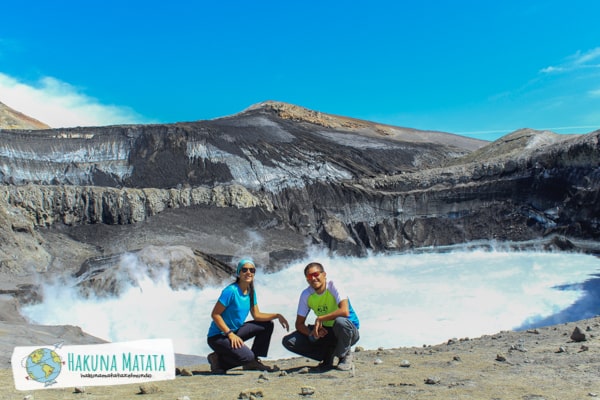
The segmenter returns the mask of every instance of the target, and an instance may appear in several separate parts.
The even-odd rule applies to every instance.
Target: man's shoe
[[[262,361],[258,358],[256,358],[256,359],[248,363],[243,365],[241,369],[249,371],[255,370],[253,371],[259,371],[274,372],[280,370],[276,367],[270,367],[262,363]]]
[[[211,373],[216,374],[224,374],[225,370],[220,366],[218,355],[214,351],[207,356],[207,359],[210,366],[210,369]]]
[[[353,356],[351,352],[344,357],[341,357],[337,367],[338,370],[347,371],[351,370],[352,368]]]
[[[328,360],[329,361],[324,361],[320,362],[317,366],[312,368],[312,372],[313,371],[317,373],[321,373],[329,371],[333,369],[334,369],[333,363],[332,362]]]

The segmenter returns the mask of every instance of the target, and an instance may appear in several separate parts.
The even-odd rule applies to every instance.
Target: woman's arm
[[[281,314],[275,313],[265,313],[260,311],[259,307],[255,304],[251,311],[252,316],[254,320],[263,322],[267,321],[271,321],[277,318],[279,322],[286,331],[289,331],[289,325],[287,320]]]
[[[225,306],[218,301],[217,301],[211,313],[211,317],[217,326],[222,332],[228,334],[226,335],[231,343],[232,347],[236,349],[241,347],[244,343],[243,340],[232,331],[230,329],[226,324],[221,314],[225,311]]]

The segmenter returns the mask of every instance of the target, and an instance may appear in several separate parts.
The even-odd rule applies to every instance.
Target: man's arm
[[[317,317],[315,321],[315,330],[318,332],[321,328],[323,322],[327,321],[334,320],[339,317],[349,317],[350,313],[348,303],[348,299],[342,299],[338,305],[339,308],[330,313]]]
[[[306,317],[301,316],[297,315],[295,326],[296,330],[301,333],[307,336],[312,336],[316,338],[324,337],[328,333],[326,329],[322,327],[320,323],[315,322],[315,325],[312,331],[306,324]]]
[[[328,314],[322,315],[315,320],[315,328],[318,332],[322,325],[324,321],[332,321],[339,317],[344,317],[348,318],[350,315],[350,309],[348,306],[348,299],[343,299],[345,300],[340,301],[338,305],[338,309],[333,311]]]
[[[306,316],[297,315],[295,323],[295,329],[299,332],[307,336],[309,336],[311,332],[306,324]]]
[[[349,310],[348,299],[342,299],[338,305],[339,308],[335,310],[330,313],[317,317],[317,321],[321,322],[334,320],[338,317],[349,317],[350,313]]]

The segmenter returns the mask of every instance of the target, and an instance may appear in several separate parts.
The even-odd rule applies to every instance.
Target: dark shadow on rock
[[[295,374],[300,373],[304,370],[310,372],[310,369],[313,367],[305,366],[299,366],[297,367],[283,368],[280,370],[288,374]],[[307,369],[308,367],[308,371]]]
[[[571,290],[581,290],[584,292],[581,298],[570,306],[551,316],[538,320],[532,321],[528,321],[514,330],[523,330],[560,324],[591,318],[600,314],[600,274],[594,274],[591,278],[582,283],[562,285],[553,288],[564,291]]]

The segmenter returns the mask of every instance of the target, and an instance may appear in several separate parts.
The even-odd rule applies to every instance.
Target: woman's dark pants
[[[220,366],[225,370],[249,363],[259,357],[265,357],[267,356],[274,325],[272,321],[262,322],[254,321],[250,321],[245,323],[234,333],[244,341],[254,338],[253,344],[251,349],[244,345],[237,349],[232,348],[230,340],[221,334],[210,337],[207,340],[209,346],[218,354]]]

